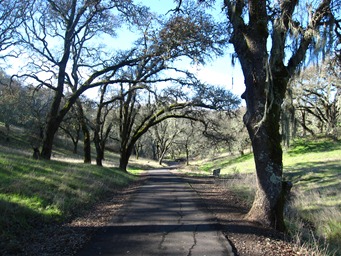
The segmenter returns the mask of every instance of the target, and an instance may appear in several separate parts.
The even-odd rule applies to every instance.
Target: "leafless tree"
[[[145,16],[143,7],[133,5],[130,1],[106,1],[46,0],[35,0],[28,10],[28,18],[23,21],[19,40],[22,51],[28,62],[21,70],[19,75],[36,84],[51,89],[54,93],[46,123],[41,154],[43,159],[50,159],[51,155],[54,137],[63,118],[82,93],[90,88],[111,82],[114,73],[119,69],[127,65],[134,65],[141,57],[134,54],[134,50],[126,52],[119,52],[103,48],[101,44],[97,43],[100,36],[107,36],[112,40],[120,23],[127,20],[133,23],[137,21],[142,22]]]
[[[31,1],[21,0],[2,0],[0,3],[0,54],[1,58],[8,56],[13,55],[17,56],[18,53],[10,50],[10,48],[17,43],[19,28],[22,23],[26,18],[26,12]]]

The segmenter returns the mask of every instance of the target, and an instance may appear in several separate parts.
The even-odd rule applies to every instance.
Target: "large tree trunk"
[[[46,160],[50,160],[52,153],[53,144],[55,135],[57,132],[63,119],[70,109],[74,103],[74,101],[69,101],[59,110],[61,103],[62,93],[62,89],[61,92],[56,92],[56,94],[46,121],[46,125],[44,131],[42,144],[41,157]]]
[[[283,101],[288,80],[293,74],[303,59],[308,48],[312,41],[313,32],[325,15],[329,15],[329,8],[330,0],[322,1],[313,14],[306,29],[302,29],[299,48],[295,49],[286,67],[284,64],[286,52],[285,48],[290,24],[296,5],[298,1],[286,1],[280,2],[278,14],[271,24],[271,51],[268,55],[269,29],[269,16],[267,12],[267,1],[252,0],[244,1],[223,1],[227,9],[228,17],[233,27],[233,32],[230,40],[233,44],[242,68],[245,79],[246,90],[242,97],[246,100],[247,109],[244,119],[252,143],[255,160],[258,186],[253,204],[247,216],[248,219],[259,222],[265,226],[281,230],[285,229],[283,218],[284,192],[283,187],[287,184],[282,181],[283,166],[282,161],[281,137],[279,131],[281,105]]]
[[[97,151],[96,149],[97,152],[96,157],[96,165],[99,166],[103,166],[102,160],[103,162],[104,152],[100,149],[98,150],[96,146]]]
[[[264,226],[273,227],[280,230],[284,230],[283,213],[276,210],[281,203],[282,183],[282,170],[283,172],[282,160],[281,137],[279,133],[279,111],[273,111],[268,112],[269,117],[265,117],[265,120],[260,121],[257,114],[250,114],[250,110],[246,115],[250,120],[244,119],[248,129],[250,137],[252,138],[252,144],[256,168],[257,180],[257,190],[253,204],[247,216],[248,219],[259,222]]]
[[[52,153],[52,149],[53,145],[54,137],[64,117],[69,109],[70,109],[72,104],[67,105],[64,109],[60,110],[63,95],[66,72],[65,72],[70,53],[70,45],[71,41],[67,41],[65,45],[64,53],[62,58],[58,66],[59,66],[57,86],[54,97],[47,119],[42,145],[42,149],[41,156],[43,159],[50,160]],[[66,34],[66,39],[73,32],[67,31]]]
[[[163,147],[161,151],[160,149],[161,153],[160,151],[160,157],[159,155],[158,162],[160,166],[161,164],[162,166],[163,160],[168,149],[169,148],[165,147],[164,148]]]
[[[57,131],[55,122],[50,122],[52,121],[48,122],[47,122],[44,133],[44,137],[42,143],[41,158],[46,160],[50,160],[51,159],[53,144],[54,138],[56,131]]]
[[[249,26],[242,34],[236,30],[231,40],[233,43],[239,58],[245,79],[246,90],[241,97],[246,100],[247,110],[243,119],[248,131],[252,144],[256,168],[257,186],[257,190],[252,207],[247,215],[247,219],[261,223],[263,226],[272,227],[282,230],[284,229],[283,212],[278,211],[278,207],[281,203],[282,187],[282,175],[283,169],[282,160],[281,137],[279,131],[280,113],[286,87],[285,80],[275,79],[277,70],[271,70],[267,48],[267,40],[268,36],[266,14],[266,1],[257,4],[252,3]],[[235,26],[244,26],[237,20],[235,20]]]
[[[281,136],[279,132],[280,112],[284,94],[276,93],[276,88],[283,86],[280,83],[275,86],[267,79],[269,70],[266,56],[263,60],[259,59],[258,69],[254,67],[251,69],[244,68],[244,74],[248,74],[245,79],[246,85],[246,91],[243,96],[247,104],[247,111],[244,117],[244,122],[248,130],[252,143],[256,168],[257,180],[257,189],[253,205],[246,217],[250,220],[260,222],[263,226],[274,227],[280,230],[284,230],[283,212],[278,211],[279,207],[283,202],[281,201],[282,189],[282,174],[283,170],[282,161]]]
[[[141,136],[135,136],[130,140],[126,135],[128,134],[122,134],[122,139],[120,147],[120,152],[119,169],[122,171],[127,172],[127,169],[130,157],[133,151],[135,144],[140,137]]]

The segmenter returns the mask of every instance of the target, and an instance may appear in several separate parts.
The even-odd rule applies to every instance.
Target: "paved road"
[[[90,243],[79,252],[78,256],[107,255],[144,255],[149,256],[153,255],[196,256],[205,256],[233,255],[231,248],[227,240],[218,229],[216,224],[212,215],[201,210],[199,206],[200,199],[187,183],[182,179],[172,174],[167,170],[149,171],[150,176],[145,184],[139,189],[125,208],[120,216],[114,218],[111,224],[98,232]]]

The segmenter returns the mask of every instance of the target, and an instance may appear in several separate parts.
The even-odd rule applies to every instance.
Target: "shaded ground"
[[[309,252],[293,243],[283,234],[273,230],[265,229],[254,223],[251,223],[244,220],[244,216],[247,212],[248,209],[245,203],[237,197],[234,193],[230,191],[218,180],[208,177],[204,178],[200,177],[187,177],[186,180],[199,195],[203,200],[206,206],[216,217],[225,235],[234,247],[237,252],[237,255],[244,256],[248,255],[253,256],[261,256],[273,255],[280,256],[303,255],[311,256],[313,252]]]
[[[203,178],[183,177],[197,193],[201,198],[203,203],[201,207],[211,212],[216,218],[222,231],[235,248],[236,255],[250,255],[254,256],[261,255],[313,255],[286,241],[283,235],[270,230],[263,229],[255,224],[246,222],[243,217],[247,210],[246,204],[230,191],[212,178]],[[118,192],[105,202],[101,202],[90,212],[86,215],[63,225],[53,225],[38,229],[25,239],[24,243],[26,248],[25,252],[17,252],[11,255],[73,255],[88,242],[98,229],[107,226],[114,216],[119,216],[123,205],[130,201],[145,178],[142,178],[140,182],[123,191]]]

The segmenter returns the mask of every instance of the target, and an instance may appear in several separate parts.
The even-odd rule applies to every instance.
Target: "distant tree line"
[[[290,140],[297,137],[315,136],[326,136],[336,140],[340,138],[341,110],[341,72],[340,67],[335,61],[335,59],[329,59],[321,64],[311,65],[293,77],[288,86],[286,98],[282,107],[282,119],[281,123],[283,140],[285,145],[289,146]]]
[[[104,158],[105,150],[110,150],[121,154],[122,161],[133,153],[137,157],[142,156],[157,160],[161,163],[166,156],[171,159],[186,158],[205,155],[220,151],[225,148],[229,148],[231,152],[240,151],[247,148],[247,144],[241,144],[241,150],[233,146],[242,132],[237,131],[242,129],[239,102],[237,97],[221,88],[205,86],[205,92],[194,94],[190,101],[188,95],[175,88],[166,88],[159,93],[139,87],[124,93],[123,84],[120,91],[108,92],[102,87],[99,101],[81,96],[78,100],[79,104],[74,104],[61,123],[58,134],[69,139],[73,146],[73,153],[80,153],[79,144],[83,143],[84,156],[88,154],[87,162],[91,162],[91,145],[95,146],[97,165],[101,165]],[[49,104],[52,96],[50,90],[42,88],[38,90],[34,87],[22,85],[18,82],[11,81],[9,76],[2,72],[3,82],[0,88],[0,93],[2,97],[0,119],[10,131],[10,127],[15,125],[27,129],[32,148],[38,148],[43,140],[46,117]],[[224,98],[228,100],[225,105],[216,106],[222,102],[215,99],[219,93],[224,93]],[[207,92],[217,91],[211,94],[212,98],[207,97]],[[123,161],[122,165],[128,163]],[[244,140],[246,135],[244,130]]]

